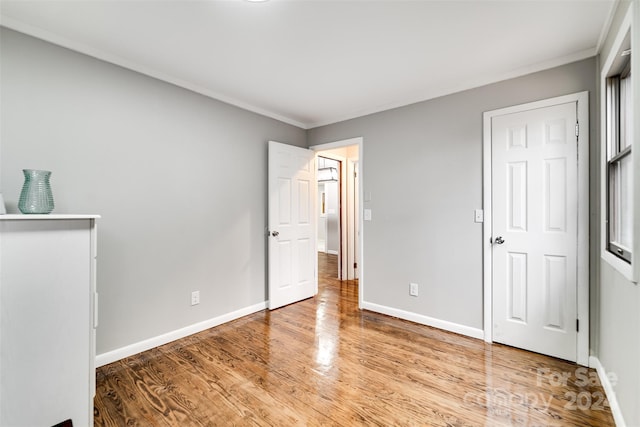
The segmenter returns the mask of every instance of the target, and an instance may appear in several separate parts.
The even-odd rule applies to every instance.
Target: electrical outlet
[[[413,296],[418,296],[418,284],[414,283],[410,283],[410,295]]]
[[[191,306],[196,305],[200,303],[200,296],[199,291],[193,291],[191,294]]]

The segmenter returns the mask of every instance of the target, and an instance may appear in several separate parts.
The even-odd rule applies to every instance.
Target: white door
[[[492,185],[493,335],[494,341],[576,362],[577,352],[577,292],[578,168],[576,126],[576,101],[563,104],[492,117],[491,123],[492,153]]]
[[[315,165],[315,153],[311,150],[269,141],[268,200],[268,218],[269,243],[268,247],[269,281],[269,309],[275,309],[313,296],[317,293],[316,223],[315,200],[317,188]]]

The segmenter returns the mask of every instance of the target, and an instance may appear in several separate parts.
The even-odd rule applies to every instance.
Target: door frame
[[[359,178],[358,200],[362,201],[364,196],[363,175],[364,142],[363,137],[355,137],[353,138],[327,143],[310,146],[309,149],[317,152],[356,145],[358,149]],[[365,283],[364,277],[365,277],[364,247],[363,242],[364,242],[363,211],[364,203],[359,203],[357,215],[360,226],[360,235],[356,237],[358,240],[358,266],[359,270],[358,285],[358,305],[361,310],[364,301]]]
[[[484,335],[484,340],[489,343],[493,342],[492,332],[493,322],[493,295],[492,246],[490,242],[492,235],[492,130],[491,125],[493,117],[561,104],[573,102],[577,102],[577,119],[579,124],[578,141],[578,163],[577,168],[578,194],[577,209],[578,215],[577,250],[577,314],[579,321],[579,329],[577,335],[577,363],[588,367],[589,355],[589,184],[589,95],[588,91],[576,93],[489,111],[483,113],[483,198],[484,212],[483,235],[483,265],[484,319],[483,323]]]

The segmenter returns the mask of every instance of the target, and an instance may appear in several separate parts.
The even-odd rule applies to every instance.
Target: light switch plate
[[[484,213],[482,209],[476,209],[474,212],[475,223],[483,223],[484,221]]]
[[[372,219],[372,214],[371,209],[364,209],[364,220],[367,221],[371,221]]]

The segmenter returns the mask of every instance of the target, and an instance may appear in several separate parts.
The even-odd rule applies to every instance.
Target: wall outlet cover
[[[414,283],[410,283],[410,295],[413,296],[418,296],[418,284]]]
[[[199,291],[193,291],[191,294],[191,306],[196,305],[200,303],[200,298]]]

